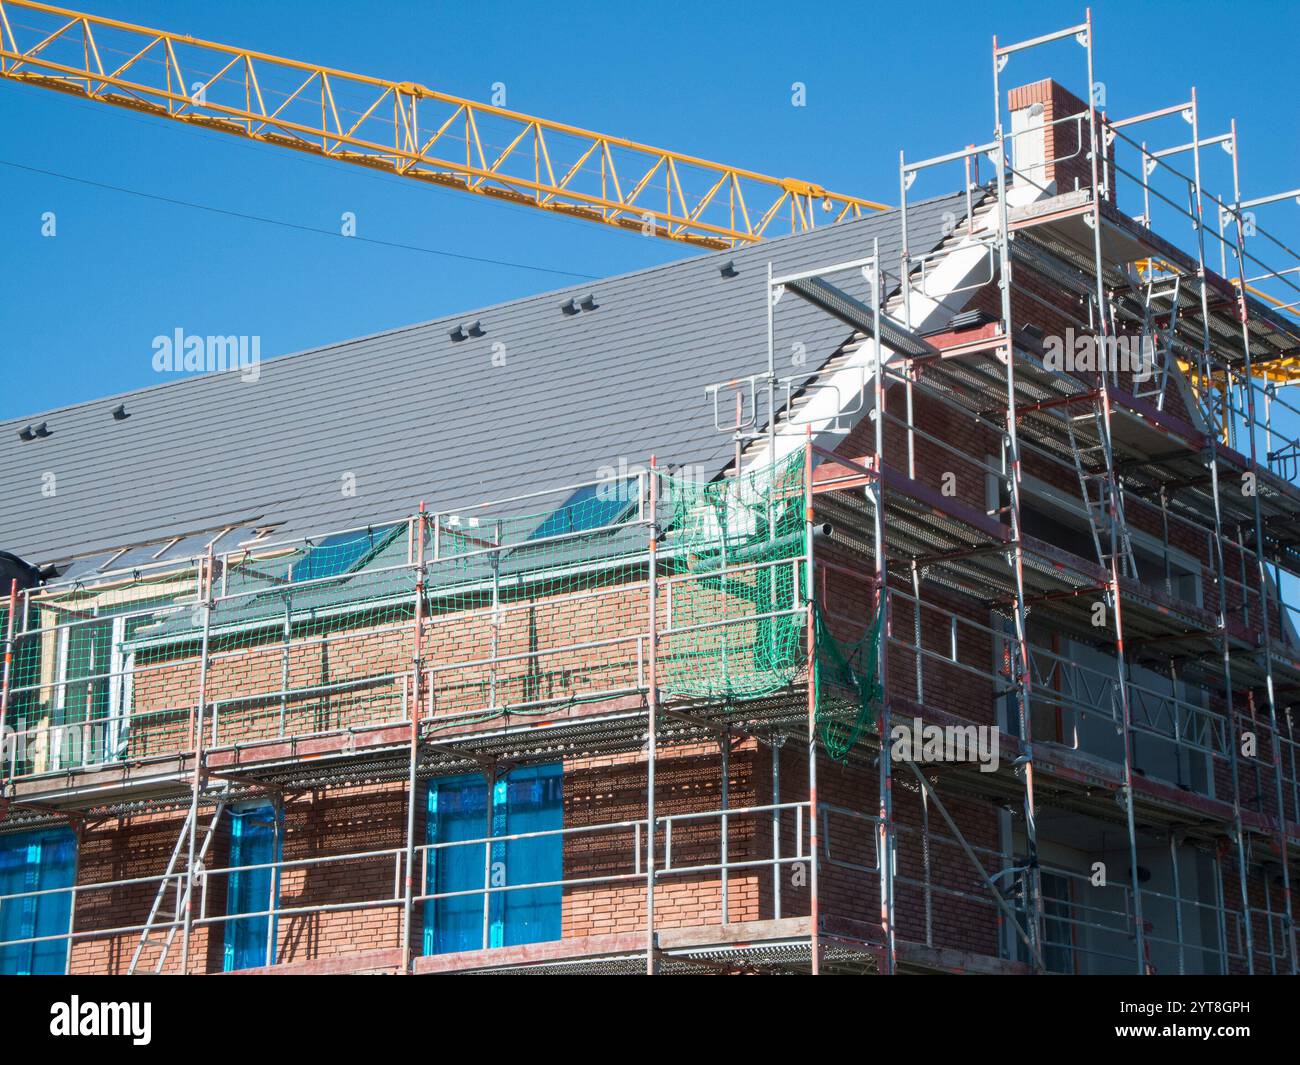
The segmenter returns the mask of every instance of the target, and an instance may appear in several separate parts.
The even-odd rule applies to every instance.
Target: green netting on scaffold
[[[725,700],[754,698],[780,690],[793,682],[805,660],[806,543],[804,453],[802,448],[779,462],[706,484],[679,475],[661,474],[662,496],[671,513],[661,555],[666,575],[661,592],[665,622],[659,648],[659,686],[674,695]]]
[[[842,643],[830,632],[820,610],[816,611],[816,698],[818,726],[824,748],[833,760],[844,761],[863,734],[869,729],[878,730],[883,691],[879,681],[879,647],[884,616],[883,603],[872,624],[860,640],[850,646]],[[831,693],[836,689],[852,694],[852,705]]]

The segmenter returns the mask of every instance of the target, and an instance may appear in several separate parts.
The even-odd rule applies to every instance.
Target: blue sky
[[[5,369],[0,418],[16,417],[156,383],[151,340],[173,332],[257,335],[264,358],[561,286],[581,275],[601,276],[641,268],[692,253],[683,247],[468,196],[4,82],[0,87],[0,217],[3,221],[0,348]],[[1083,5],[1049,3],[822,4],[803,10],[781,3],[441,3],[286,0],[275,4],[186,0],[85,0],[90,12],[484,99],[503,81],[511,108],[885,201],[898,201],[898,150],[914,158],[945,152],[992,135],[990,40],[1032,37],[1082,19]],[[1131,115],[1182,100],[1197,85],[1205,135],[1238,117],[1245,196],[1300,186],[1300,125],[1295,116],[1294,72],[1271,42],[1300,40],[1300,6],[1282,3],[1165,5],[1105,2],[1094,6],[1097,69],[1111,115]],[[1067,42],[1037,56],[1014,57],[1003,78],[1006,87],[1051,75],[1082,91],[1082,50]],[[1260,223],[1300,245],[1300,208],[1290,202],[1268,209]],[[345,210],[355,213],[361,236],[454,254],[442,255],[332,237]],[[1207,182],[1229,193],[1225,156],[1207,160]],[[83,182],[208,205],[228,214],[180,206]],[[1175,118],[1158,133],[1168,145],[1188,138]],[[806,107],[790,106],[794,81],[807,85]],[[57,215],[58,237],[41,236],[41,217]],[[950,191],[947,177],[912,194]],[[241,214],[276,219],[287,227],[235,217]]]

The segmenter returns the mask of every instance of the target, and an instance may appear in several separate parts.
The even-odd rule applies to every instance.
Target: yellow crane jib
[[[816,204],[829,222],[887,209],[883,204],[830,191],[809,181],[773,177],[443,93],[412,81],[388,81],[25,0],[0,0],[0,77],[422,180],[668,239],[711,248],[730,247],[814,227]]]

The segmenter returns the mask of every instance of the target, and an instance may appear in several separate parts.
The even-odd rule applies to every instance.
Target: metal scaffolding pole
[[[427,520],[426,503],[421,501],[417,517],[412,526],[415,538],[413,554],[416,567],[414,614],[412,696],[409,707],[410,721],[410,750],[407,781],[407,814],[405,830],[405,874],[402,919],[403,974],[412,972],[413,954],[412,936],[413,926],[413,901],[415,893],[415,830],[417,794],[417,769],[419,752],[420,724],[423,714],[424,669],[422,656],[426,568],[425,551]],[[408,560],[413,556],[408,550]]]
[[[198,694],[192,739],[194,761],[187,829],[189,834],[184,899],[181,974],[188,975],[193,916],[194,881],[196,870],[196,854],[198,813],[203,783],[203,744],[204,716],[207,693],[212,608],[213,546],[209,543],[201,565],[198,587],[203,613]]]
[[[816,729],[817,703],[816,606],[814,592],[813,527],[814,521],[812,494],[813,462],[811,426],[808,426],[804,460],[805,548],[806,558],[806,617],[808,770],[810,864],[809,872],[810,966],[812,975],[820,975],[819,850],[820,845],[819,812],[817,793],[817,733]]]
[[[779,920],[782,916],[781,895],[781,883],[782,867],[780,863],[781,844],[780,799],[780,760],[781,744],[777,736],[774,732],[771,738],[771,823],[773,864],[772,869],[773,919]]]
[[[1262,628],[1262,650],[1265,669],[1265,688],[1271,743],[1277,811],[1278,844],[1282,873],[1286,935],[1285,940],[1291,975],[1297,974],[1296,946],[1285,812],[1281,745],[1276,707],[1268,580],[1265,558],[1264,528],[1259,487],[1251,492],[1254,533],[1254,552],[1260,601],[1259,617]],[[1235,248],[1239,273],[1238,280],[1239,317],[1244,357],[1244,378],[1246,426],[1252,475],[1257,476],[1259,468],[1255,427],[1256,420],[1245,266],[1245,235],[1239,210],[1233,209],[1236,237]],[[1231,123],[1231,150],[1234,204],[1240,202],[1239,149],[1235,119]],[[1279,602],[1279,632],[1282,624],[1282,608]],[[1199,157],[1199,143],[1194,150]]]
[[[1115,655],[1123,738],[1123,765],[1126,821],[1130,863],[1130,884],[1133,895],[1136,959],[1138,975],[1147,972],[1144,924],[1138,863],[1134,798],[1134,737],[1129,692],[1129,675],[1123,630],[1122,593],[1119,568],[1121,554],[1119,538],[1128,534],[1118,526],[1125,520],[1121,507],[1120,484],[1113,464],[1110,377],[1102,365],[1097,369],[1097,403],[1101,412],[1102,452],[1105,460],[1106,496],[1104,513],[1109,527],[1108,556],[1108,587],[1115,633]],[[1101,205],[1104,190],[1099,173],[1099,156],[1106,150],[1098,138],[1096,109],[1089,103],[1087,107],[1091,193],[1091,220],[1096,292],[1097,321],[1104,351],[1112,350],[1107,342],[1111,332],[1105,281],[1101,233],[1103,223]],[[1085,22],[1088,86],[1094,85],[1091,15],[1089,11]]]
[[[657,725],[658,703],[657,672],[658,621],[657,614],[658,475],[655,455],[650,456],[647,493],[648,509],[647,603],[648,608],[647,657],[647,797],[646,870],[646,975],[656,975],[658,968],[654,913],[655,871],[655,763],[657,755]]]
[[[1031,958],[1041,957],[1040,943],[1043,929],[1041,879],[1038,853],[1031,711],[1032,676],[1027,633],[1021,500],[1021,461],[1016,419],[1015,356],[1011,295],[1012,263],[1009,242],[1009,215],[1007,201],[1007,145],[1002,120],[999,72],[1013,46],[1001,51],[993,38],[993,84],[996,121],[995,134],[1000,313],[1006,376],[1006,425],[1003,450],[1008,462],[1004,477],[1008,488],[1012,559],[1015,583],[1014,623],[1018,662],[1015,685],[1018,690],[1019,727],[1021,750],[1020,760],[1025,786],[1024,804],[1029,896],[1026,903]]]
[[[8,598],[3,663],[3,672],[0,678],[0,782],[3,782],[10,760],[7,739],[8,710],[13,669],[18,591],[16,578],[11,580]],[[17,730],[15,730],[15,746],[14,759],[16,763],[16,740]]]
[[[1212,431],[1206,434],[1214,517],[1214,524],[1211,544],[1218,588],[1218,613],[1216,629],[1225,677],[1225,716],[1228,728],[1233,817],[1248,972],[1254,973],[1253,936],[1249,902],[1244,830],[1240,801],[1241,793],[1235,730],[1235,699],[1227,624],[1226,568],[1223,547],[1223,529],[1218,471],[1218,447],[1221,433]],[[1213,344],[1210,327],[1200,171],[1198,103],[1194,88],[1190,100],[1194,168],[1192,185],[1197,254],[1197,274],[1202,332],[1199,372],[1206,391],[1213,389]]]
[[[895,973],[897,960],[894,891],[894,850],[895,846],[892,798],[892,766],[890,742],[890,704],[887,667],[888,655],[888,582],[884,522],[884,426],[886,399],[881,331],[879,238],[873,241],[872,290],[873,410],[873,464],[874,472],[873,545],[875,560],[876,609],[886,615],[879,628],[877,675],[883,696],[879,722],[880,751],[878,758],[878,838],[881,922],[884,950],[882,971],[887,974]],[[910,286],[906,272],[901,282],[906,290]],[[910,425],[912,411],[910,402],[907,411]]]

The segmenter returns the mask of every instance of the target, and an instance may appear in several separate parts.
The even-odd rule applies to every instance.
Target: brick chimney
[[[1009,95],[1009,108],[1011,115],[1011,158],[1017,172],[1013,183],[1025,186],[1029,180],[1060,194],[1091,185],[1091,165],[1088,159],[1088,134],[1087,105],[1076,96],[1051,79],[1044,80],[1011,89]],[[1115,203],[1114,144],[1106,151],[1112,165],[1109,170],[1099,165],[1098,181],[1107,183],[1106,200]]]

